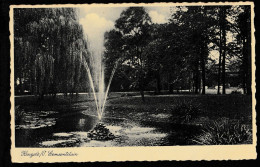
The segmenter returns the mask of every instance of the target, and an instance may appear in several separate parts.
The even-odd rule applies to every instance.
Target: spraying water
[[[101,115],[100,114],[98,102],[95,89],[94,84],[91,73],[89,67],[87,63],[84,63],[84,64],[86,68],[90,84],[93,94],[95,103],[96,103],[97,112],[99,119],[101,119]]]
[[[115,65],[110,76],[108,85],[105,93],[103,105],[102,104],[101,116],[102,118],[102,113],[103,115],[105,105],[107,98],[109,90],[112,80],[113,77],[117,67],[119,61],[120,60],[116,61]]]
[[[97,63],[93,63],[96,64],[93,68],[93,73],[95,76],[95,83],[91,74],[90,68],[86,62],[84,63],[86,68],[90,84],[93,94],[96,107],[97,113],[99,119],[101,121],[104,110],[107,99],[108,94],[111,83],[115,72],[119,61],[118,59],[115,64],[111,74],[109,80],[107,87],[105,89],[104,74],[104,67],[102,63],[102,59],[99,59],[98,66]],[[98,91],[96,92],[95,86],[96,84],[98,88],[97,89]]]

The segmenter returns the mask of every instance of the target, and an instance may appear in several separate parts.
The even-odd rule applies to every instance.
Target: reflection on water
[[[83,127],[85,124],[85,119],[81,118],[82,119],[79,119],[78,125],[79,127]]]
[[[15,132],[16,143],[16,147],[100,147],[123,146],[142,146],[161,145],[162,138],[166,137],[167,134],[156,131],[156,128],[147,127],[143,127],[130,123],[120,122],[120,124],[116,126],[109,123],[109,120],[105,126],[117,137],[113,140],[104,141],[90,140],[88,137],[88,132],[97,124],[98,120],[96,116],[91,116],[86,114],[86,112],[77,112],[64,115],[57,114],[51,119],[55,119],[55,124],[51,126],[48,126],[35,129],[33,128],[27,128],[22,129],[17,128]],[[39,117],[39,120],[45,120],[50,117],[46,116],[42,117]],[[122,121],[123,120],[114,119],[113,118],[114,122]],[[30,125],[27,126],[30,127]]]
[[[29,112],[23,113],[23,114],[19,121],[16,122],[15,128],[18,129],[36,129],[45,127],[52,126],[56,124],[56,118],[54,118],[51,116],[58,113],[54,111],[38,111],[36,112]]]
[[[28,121],[26,127],[28,128],[19,128],[24,125],[21,125],[17,126],[15,132],[15,143],[16,147],[37,147],[41,146],[42,141],[49,141],[56,140],[58,138],[62,138],[70,136],[72,136],[67,134],[69,132],[83,132],[85,133],[90,130],[95,126],[97,122],[97,118],[82,114],[81,112],[73,112],[75,113],[71,113],[64,115],[58,115],[60,114],[53,115],[49,115],[42,117],[38,116],[39,121],[37,122],[40,123],[39,128],[35,129],[33,125],[34,125],[34,122],[30,121]],[[43,126],[40,124],[46,124],[46,120],[50,120],[48,119],[54,119],[56,123],[51,125],[53,126]],[[44,143],[43,145],[48,146],[53,144],[46,143],[48,144]],[[52,142],[55,144],[60,144],[60,142]],[[51,118],[47,117],[49,116],[53,117]]]
[[[155,128],[146,127],[130,126],[126,127],[118,126],[114,126],[108,125],[110,126],[105,126],[117,137],[113,140],[100,140],[92,140],[88,137],[87,132],[81,132],[55,133],[53,134],[51,139],[47,139],[47,141],[44,141],[40,143],[41,148],[42,147],[66,147],[70,146],[77,147],[101,147],[124,146],[131,146],[160,145],[162,140],[162,138],[166,137],[166,133],[155,132]],[[85,119],[79,119],[79,124],[80,124],[86,121]]]
[[[88,142],[83,142],[79,145],[82,147],[107,147],[120,146],[118,147],[125,146],[146,146],[157,145],[161,145],[162,139],[168,135],[165,133],[158,132],[155,128],[146,127],[132,126],[125,127],[119,126],[113,126],[109,125],[111,126],[105,126],[117,137],[113,140],[103,141],[91,140]]]
[[[68,137],[73,135],[74,134],[64,133],[54,133],[53,136],[62,137]]]
[[[59,144],[68,143],[74,142],[74,140],[55,140],[57,141],[53,140],[55,141],[45,141],[40,144],[43,146],[51,146]]]

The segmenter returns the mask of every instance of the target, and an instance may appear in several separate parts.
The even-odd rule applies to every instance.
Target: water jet
[[[93,94],[96,107],[97,114],[99,121],[101,121],[107,99],[110,86],[114,75],[120,59],[119,59],[116,61],[111,73],[107,87],[105,87],[104,76],[104,64],[103,66],[101,57],[97,60],[99,60],[98,65],[99,65],[98,67],[96,62],[96,65],[92,68],[93,70],[91,74],[91,72],[88,64],[86,61],[84,64],[87,71],[88,76],[91,89]],[[96,80],[93,80],[93,75],[94,75]],[[93,64],[95,64],[94,62]],[[96,88],[95,86],[96,84]]]

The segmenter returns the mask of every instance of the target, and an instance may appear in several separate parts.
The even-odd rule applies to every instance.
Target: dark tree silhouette
[[[22,94],[25,88],[31,92],[43,98],[44,94],[52,94],[55,96],[57,92],[71,93],[79,91],[80,83],[81,85],[80,78],[86,78],[85,69],[81,64],[89,58],[87,43],[84,37],[82,28],[78,20],[76,9],[70,8],[25,8],[27,9],[18,8],[14,10],[14,34],[15,74],[16,88]],[[83,52],[88,53],[83,55]]]

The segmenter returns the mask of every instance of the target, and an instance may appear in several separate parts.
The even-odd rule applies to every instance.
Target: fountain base
[[[94,128],[94,129],[89,132],[87,136],[92,140],[111,140],[115,138],[115,136],[110,132],[108,128],[107,129],[103,123],[98,123]]]

